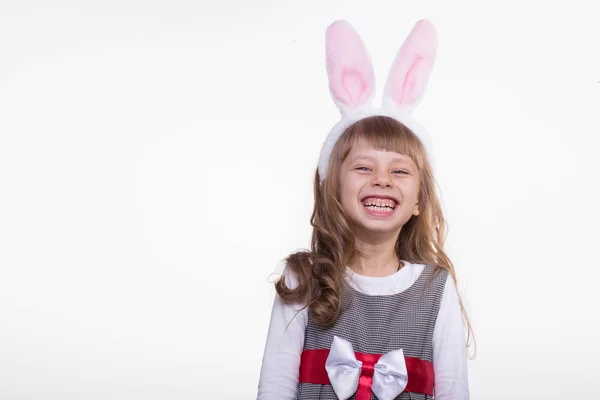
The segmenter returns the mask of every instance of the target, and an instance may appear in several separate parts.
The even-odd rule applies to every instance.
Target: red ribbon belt
[[[326,385],[331,384],[325,367],[326,361],[330,351],[326,349],[319,349],[317,350],[304,350],[301,355],[301,360],[299,374],[299,382]],[[417,358],[409,357],[405,357],[405,361],[408,375],[408,380],[405,392],[411,392],[420,393],[433,396],[434,380],[433,363]],[[356,359],[362,362],[362,365],[356,399],[359,400],[366,400],[370,399],[374,367],[382,354],[371,354],[355,352]]]

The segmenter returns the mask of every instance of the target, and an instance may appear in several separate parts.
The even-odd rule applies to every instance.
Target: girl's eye
[[[371,170],[367,167],[358,167],[354,169],[357,170],[364,171],[368,171]],[[407,174],[409,173],[403,170],[396,170],[392,172],[398,174]]]

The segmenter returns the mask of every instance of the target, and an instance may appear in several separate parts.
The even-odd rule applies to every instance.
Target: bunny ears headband
[[[330,131],[322,147],[318,169],[321,184],[326,177],[330,157],[335,144],[344,131],[354,123],[369,116],[380,115],[391,117],[399,121],[409,128],[421,140],[433,169],[434,163],[432,141],[424,129],[410,114],[423,97],[435,59],[437,44],[437,37],[435,29],[429,21],[423,19],[417,22],[399,50],[391,68],[386,84],[381,107],[372,107],[372,101],[374,94],[374,74],[370,58],[360,37],[346,21],[336,21],[328,27],[326,37],[326,57],[330,91],[334,102],[340,110],[341,119]]]

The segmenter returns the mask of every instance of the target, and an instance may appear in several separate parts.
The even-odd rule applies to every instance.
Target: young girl
[[[386,83],[383,106],[375,109],[370,104],[375,88],[371,62],[360,37],[346,22],[336,21],[327,30],[327,67],[331,94],[342,115],[341,121],[333,127],[323,146],[315,179],[315,204],[311,222],[313,229],[311,249],[289,255],[282,277],[275,284],[278,295],[274,302],[258,389],[258,399],[350,399],[365,400],[420,399],[461,400],[469,398],[462,303],[456,289],[454,268],[443,250],[444,219],[434,184],[432,145],[426,132],[410,115],[422,97],[435,59],[437,33],[428,21],[422,20],[417,23],[399,51]]]

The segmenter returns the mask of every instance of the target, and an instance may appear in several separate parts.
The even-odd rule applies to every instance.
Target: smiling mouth
[[[370,211],[371,213],[382,214],[391,214],[397,208],[398,204],[395,200],[387,198],[368,197],[362,200],[362,203],[366,210]]]

